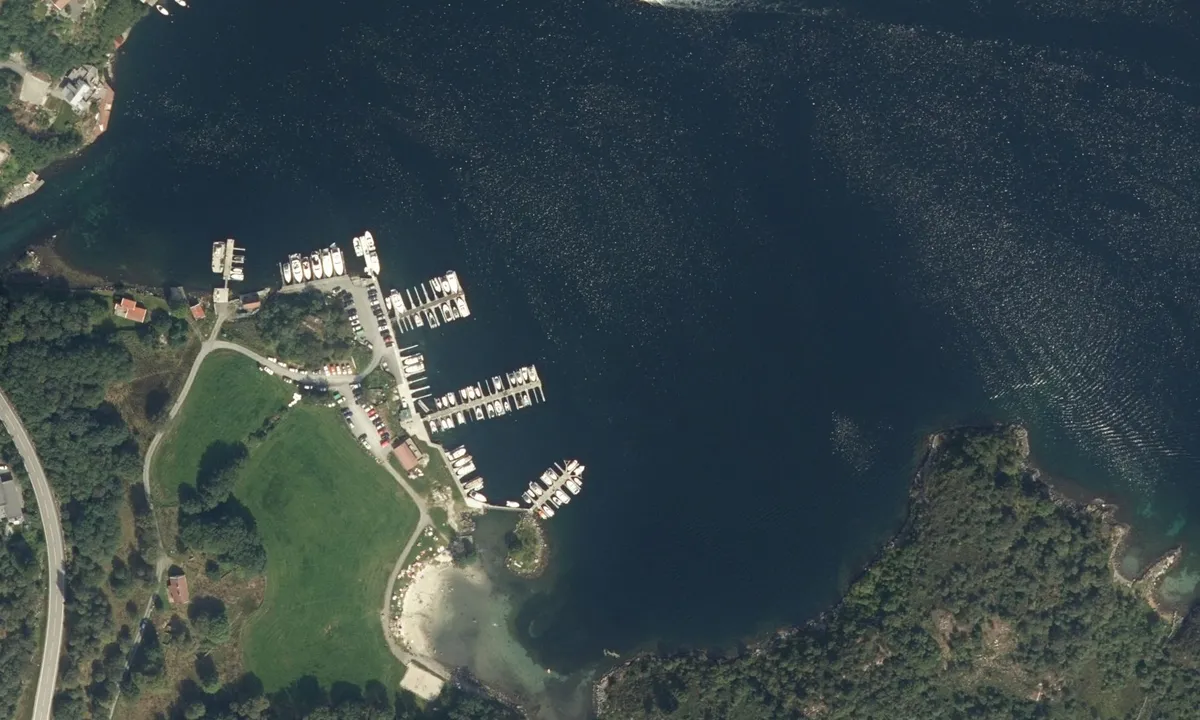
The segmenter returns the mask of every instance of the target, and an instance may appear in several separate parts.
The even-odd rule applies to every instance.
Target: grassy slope
[[[253,511],[268,554],[268,587],[264,605],[249,626],[243,649],[246,669],[257,674],[268,690],[274,690],[302,676],[313,675],[322,683],[379,681],[389,688],[396,688],[403,670],[385,645],[379,618],[388,573],[416,524],[419,512],[391,477],[366,455],[344,428],[332,410],[302,405],[293,410],[253,453],[235,493]]]
[[[179,484],[194,482],[202,455],[211,444],[218,441],[231,442],[243,441],[250,433],[260,428],[265,419],[284,406],[290,398],[291,387],[259,371],[254,361],[232,352],[218,352],[206,358],[169,436],[165,438],[156,456],[153,469],[156,486],[167,503],[175,503]]]

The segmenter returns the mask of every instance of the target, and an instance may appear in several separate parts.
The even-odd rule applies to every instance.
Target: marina
[[[211,267],[213,273],[221,275],[223,282],[223,287],[214,288],[213,297],[214,303],[224,303],[229,302],[229,282],[234,281],[244,281],[245,249],[237,247],[234,239],[230,238],[223,241],[214,242],[212,246]]]
[[[436,277],[405,290],[403,294],[394,289],[387,295],[387,304],[396,320],[399,331],[404,332],[420,327],[436,328],[443,324],[471,316],[471,311],[466,299],[465,290],[459,282],[456,271],[448,271],[445,275]]]
[[[444,431],[474,420],[480,420],[503,416],[545,400],[543,386],[535,366],[525,366],[503,376],[494,376],[488,380],[433,398],[426,395],[416,398],[416,404],[422,415],[422,420],[433,434]]]
[[[561,464],[556,464],[544,471],[537,481],[530,482],[528,490],[522,493],[522,499],[539,518],[546,519],[553,517],[558,509],[570,503],[571,499],[581,492],[583,484],[582,478],[585,468],[578,460],[570,460]]]

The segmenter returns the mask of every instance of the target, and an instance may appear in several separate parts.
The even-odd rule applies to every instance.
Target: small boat
[[[472,462],[472,456],[468,455],[464,455],[452,461],[452,467],[456,469],[464,467]]]
[[[472,499],[478,502],[483,503],[487,503],[487,497],[478,492],[474,492],[467,495]]]
[[[554,498],[558,500],[560,505],[565,505],[569,503],[571,499],[563,490],[559,489],[554,492]]]
[[[543,518],[552,518],[555,514],[554,510],[548,505],[544,505],[543,508]]]
[[[536,382],[538,379],[538,375],[535,366],[530,366],[529,368],[531,379]]]
[[[165,16],[169,16],[169,13],[165,7],[161,4],[157,4],[155,7],[161,15]]]
[[[404,366],[403,370],[405,375],[410,376],[419,374],[425,372],[425,366],[422,362],[421,364],[409,365]]]
[[[531,482],[528,487],[535,497],[539,497],[545,492],[542,488],[535,483]]]
[[[293,282],[301,282],[303,278],[302,269],[299,255],[295,254],[289,256],[289,260]]]
[[[395,289],[391,289],[390,295],[393,311],[397,314],[403,313],[406,309],[401,295]]]
[[[300,262],[302,267],[304,280],[307,281],[312,280],[313,274],[312,267],[307,259],[302,259]]]
[[[375,241],[371,232],[369,231],[364,231],[364,233],[361,237],[364,254],[375,251]]]
[[[476,466],[472,463],[468,463],[467,465],[460,468],[455,468],[454,473],[456,479],[461,479],[476,471]]]
[[[521,493],[521,499],[527,504],[533,504],[533,497],[530,491],[526,490]]]
[[[324,277],[323,265],[320,253],[314,251],[310,256],[312,271],[315,278],[320,279]]]
[[[485,407],[486,411],[486,417],[490,419],[491,418],[495,417],[494,409],[491,403],[487,403]]]
[[[566,466],[564,472],[571,473],[579,466],[579,462],[576,460],[571,460]]]
[[[482,407],[476,406],[473,412],[476,420],[484,420],[484,411]]]
[[[565,484],[566,488],[574,495],[578,495],[581,489],[581,485],[576,480],[572,478],[567,480]]]
[[[435,293],[442,293],[442,283],[441,278],[435,277],[429,281],[431,286]]]
[[[458,311],[460,317],[466,318],[471,314],[465,299],[460,296],[454,299],[455,305]]]
[[[364,252],[362,241],[362,237],[357,236],[352,239],[352,248],[354,253],[356,257],[362,257]]]
[[[477,477],[463,484],[463,489],[468,492],[477,491],[483,489],[485,482],[482,477]]]
[[[463,411],[455,412],[455,418],[458,424],[465,424],[466,420]]]
[[[341,276],[345,274],[345,265],[342,251],[335,245],[331,245],[331,251],[333,268],[335,276]]]
[[[542,473],[539,479],[545,484],[549,487],[557,479],[557,475],[552,469],[548,469]]]
[[[439,397],[434,399],[436,409],[440,410],[443,409],[444,405],[443,399]]]
[[[447,292],[452,294],[460,292],[460,286],[455,271],[448,271],[446,274],[443,282],[445,287],[447,288]]]
[[[505,412],[511,412],[512,408],[510,400],[507,396],[503,400]]]
[[[334,269],[333,264],[332,255],[329,249],[325,249],[321,251],[321,263],[323,272],[326,277],[333,277],[333,273]]]
[[[586,466],[581,464],[574,469],[574,474],[576,478],[581,478],[584,472]]]
[[[292,281],[292,275],[290,263],[281,263],[281,271],[285,284],[290,284]]]
[[[448,452],[448,456],[452,461],[457,460],[461,458],[466,455],[467,451],[465,446],[460,446]]]
[[[558,499],[556,495],[550,495],[549,502],[555,506],[553,507],[561,507],[561,503]]]
[[[505,502],[506,506],[510,508],[518,508],[520,507],[519,503],[510,500]]]
[[[415,326],[418,327],[424,327],[424,322],[421,315],[419,313],[411,316]]]
[[[402,358],[402,363],[405,365],[412,365],[423,364],[423,357],[420,355]]]
[[[175,0],[176,4],[180,6],[185,8],[188,7],[187,2],[184,0]]]

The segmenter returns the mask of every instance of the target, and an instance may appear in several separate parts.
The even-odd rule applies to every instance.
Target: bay
[[[903,517],[909,474],[925,433],[950,425],[1020,420],[1030,427],[1039,464],[1085,493],[1113,496],[1137,524],[1142,559],[1195,536],[1198,409],[1198,99],[1195,71],[1176,53],[1196,24],[1150,3],[1107,12],[1064,3],[1008,14],[1006,24],[925,4],[695,3],[667,7],[615,0],[421,4],[213,0],[138,27],[117,61],[118,101],[109,132],[79,158],[52,173],[40,194],[0,214],[0,245],[13,253],[54,233],[69,260],[115,278],[206,287],[210,242],[232,236],[248,249],[248,287],[276,283],[279,260],[371,229],[380,242],[385,286],[405,287],[453,267],[472,298],[471,320],[412,335],[429,358],[434,389],[444,392],[533,361],[546,381],[548,404],[462,431],[495,499],[512,496],[553,461],[577,457],[589,466],[586,492],[551,522],[554,570],[537,584],[506,582],[517,636],[540,665],[566,675],[605,663],[603,651],[731,645],[782,624],[803,622],[826,608]],[[1194,591],[1193,555],[1172,587],[1182,601]],[[1137,29],[1122,36],[1096,31],[1115,23]]]

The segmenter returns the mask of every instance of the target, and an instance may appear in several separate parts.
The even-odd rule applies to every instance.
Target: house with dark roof
[[[13,525],[20,525],[23,521],[23,499],[20,486],[16,482],[9,470],[8,465],[0,465],[0,519],[4,520]]]

